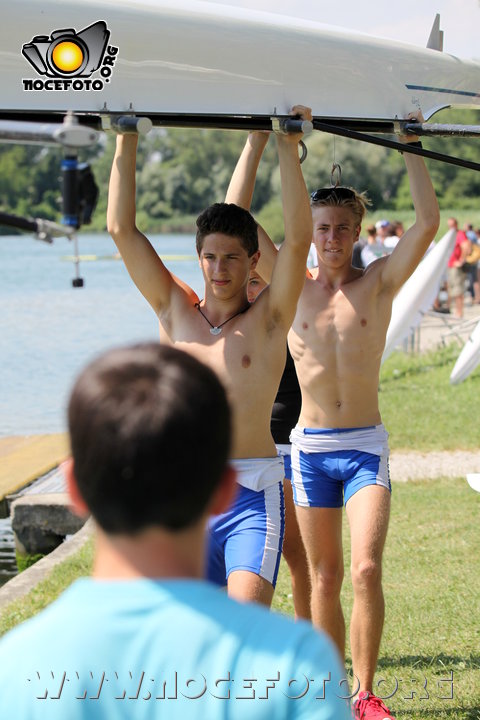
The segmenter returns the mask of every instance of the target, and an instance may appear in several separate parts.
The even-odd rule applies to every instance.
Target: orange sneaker
[[[354,714],[354,718],[357,720],[396,720],[389,710],[385,705],[381,699],[368,692],[360,692],[353,706]]]

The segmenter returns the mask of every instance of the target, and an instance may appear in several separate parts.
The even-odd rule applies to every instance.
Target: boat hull
[[[134,112],[141,115],[184,117],[268,116],[287,113],[295,102],[310,105],[316,118],[370,120],[401,118],[420,107],[426,119],[446,106],[480,107],[480,64],[463,60],[437,51],[379,39],[300,19],[187,0],[136,3],[132,0],[100,1],[17,0],[1,18],[4,28],[0,59],[2,83],[1,118],[71,112],[93,114]],[[83,72],[45,73],[28,59],[39,54],[45,61],[52,48],[52,33],[67,28],[77,34],[97,23],[103,23],[108,34],[102,64],[92,72],[96,57]]]
[[[457,360],[450,376],[450,383],[455,385],[464,381],[480,363],[480,320],[479,322],[466,342]]]
[[[387,333],[385,347],[382,359],[382,363],[386,360],[396,347],[409,337],[422,320],[423,316],[432,306],[439,289],[442,278],[455,242],[455,231],[449,230],[428,254],[424,258],[411,276],[400,289],[393,302],[391,319]]]

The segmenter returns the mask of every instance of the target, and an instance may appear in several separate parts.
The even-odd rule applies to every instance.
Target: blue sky
[[[465,59],[480,58],[480,0],[404,0],[392,3],[387,0],[368,0],[364,3],[356,0],[297,0],[208,0],[214,3],[231,5],[307,18],[331,25],[335,25],[386,38],[421,46],[426,45],[436,13],[441,13],[441,28],[444,32],[444,51]]]

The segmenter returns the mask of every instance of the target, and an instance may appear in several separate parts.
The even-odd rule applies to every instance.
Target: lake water
[[[152,309],[134,286],[121,260],[115,259],[116,248],[108,235],[79,234],[79,255],[94,256],[99,259],[80,262],[80,273],[85,283],[83,288],[72,288],[75,268],[71,258],[74,250],[72,241],[62,238],[55,239],[52,245],[37,241],[30,236],[0,236],[0,437],[65,431],[65,407],[72,381],[79,370],[90,358],[107,348],[132,341],[158,339],[158,321]],[[154,236],[150,238],[169,269],[201,293],[203,281],[196,257],[194,237],[189,235],[174,236]],[[182,257],[173,260],[167,256]]]
[[[152,309],[134,286],[121,260],[115,259],[116,249],[109,235],[80,234],[78,243],[80,256],[90,256],[89,260],[80,260],[80,275],[84,280],[84,288],[72,288],[72,280],[76,274],[72,258],[74,251],[73,242],[63,238],[55,239],[52,245],[37,241],[30,236],[0,236],[0,437],[66,431],[65,410],[69,392],[75,376],[88,360],[109,347],[139,340],[158,340],[158,321]],[[154,236],[150,238],[158,253],[165,258],[166,266],[201,294],[203,289],[203,281],[196,257],[194,237],[189,235],[174,236]],[[0,586],[16,573],[14,547],[10,519],[0,519]]]

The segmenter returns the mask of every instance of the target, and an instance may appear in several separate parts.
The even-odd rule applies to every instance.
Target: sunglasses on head
[[[312,202],[316,202],[327,199],[333,195],[337,198],[341,200],[346,199],[355,199],[355,192],[349,188],[341,186],[331,187],[321,188],[311,193],[310,198]]]

